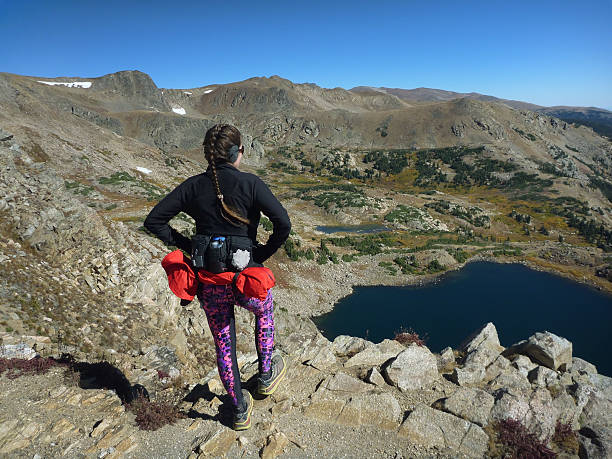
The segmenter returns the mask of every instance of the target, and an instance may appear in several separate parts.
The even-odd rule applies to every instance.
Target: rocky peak
[[[125,108],[117,107],[119,112],[128,109],[148,109],[152,108],[157,109],[169,110],[168,106],[163,100],[162,93],[148,74],[135,70],[121,71],[105,75],[93,80],[91,89],[95,91],[104,93],[115,100],[119,96],[122,100],[124,106],[126,102],[137,105]]]

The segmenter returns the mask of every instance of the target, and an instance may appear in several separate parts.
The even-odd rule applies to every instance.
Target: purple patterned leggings
[[[254,313],[256,317],[255,331],[256,347],[258,355],[260,373],[267,373],[270,369],[272,353],[274,349],[274,330],[273,299],[270,289],[265,300],[248,297],[234,290],[231,285],[216,285],[200,283],[198,289],[198,299],[206,314],[210,329],[215,343],[218,369],[221,381],[232,400],[235,407],[242,406],[242,394],[240,376],[236,358],[236,344],[234,310],[234,305],[236,304]]]

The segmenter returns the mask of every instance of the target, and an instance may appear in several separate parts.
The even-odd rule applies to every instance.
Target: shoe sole
[[[249,407],[247,413],[247,418],[245,421],[239,422],[234,422],[233,429],[233,430],[237,431],[241,431],[249,429],[251,426],[251,416],[253,409],[253,404],[254,406],[252,395],[248,392],[249,401],[247,402]]]
[[[274,382],[268,386],[264,388],[258,387],[258,391],[257,389],[258,394],[263,395],[272,395],[276,390],[280,381],[284,378],[286,371],[286,364],[284,359],[281,355],[281,357],[283,360],[283,368],[279,374]]]

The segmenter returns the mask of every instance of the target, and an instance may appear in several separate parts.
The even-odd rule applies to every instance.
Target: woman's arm
[[[175,246],[190,254],[191,250],[191,240],[170,226],[168,222],[181,211],[185,210],[186,204],[190,198],[190,187],[188,181],[181,184],[159,202],[151,211],[144,221],[144,226],[167,245]]]
[[[291,228],[291,223],[287,212],[278,200],[263,181],[258,180],[256,184],[254,197],[256,203],[263,213],[269,218],[273,225],[273,231],[265,245],[258,246],[253,251],[254,262],[261,263],[273,255],[289,236]]]

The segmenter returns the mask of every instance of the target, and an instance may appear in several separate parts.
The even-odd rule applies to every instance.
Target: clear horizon
[[[311,82],[325,88],[365,86],[411,89],[423,87],[463,93],[473,92],[545,106],[576,106],[612,109],[612,0],[573,2],[569,0],[498,4],[477,0],[465,5],[445,0],[433,4],[410,1],[352,2],[311,2],[307,6],[271,1],[263,5],[237,1],[229,8],[206,2],[182,2],[170,5],[164,2],[121,2],[110,0],[101,5],[68,1],[58,4],[35,0],[20,2],[0,0],[4,12],[0,20],[0,34],[6,51],[0,71],[23,75],[52,78],[62,76],[92,78],[122,70],[139,70],[150,75],[159,88],[190,88],[213,84],[225,84],[259,76],[278,75],[295,83]]]

